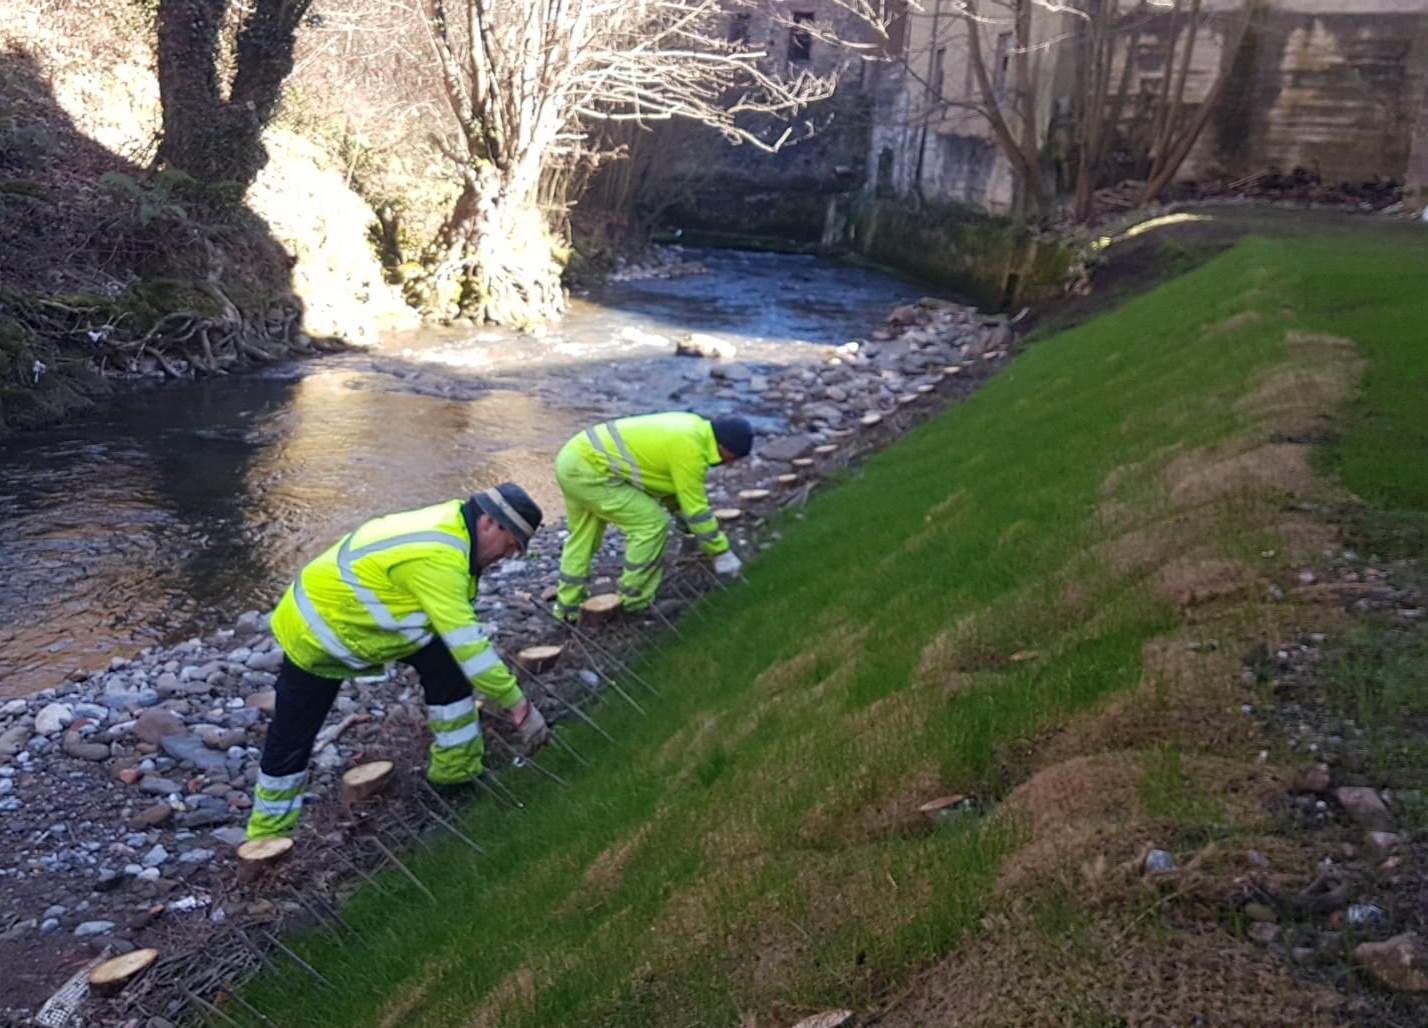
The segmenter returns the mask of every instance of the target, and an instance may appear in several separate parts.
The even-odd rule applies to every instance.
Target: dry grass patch
[[[1201,555],[1181,558],[1166,565],[1155,575],[1154,588],[1158,595],[1184,610],[1221,600],[1246,596],[1265,584],[1259,574],[1241,562],[1227,558]]]
[[[1187,638],[1168,636],[1147,640],[1142,649],[1142,676],[1134,687],[1115,694],[1103,706],[1073,719],[1039,747],[1037,766],[1046,766],[1081,756],[1123,748],[1137,749],[1172,743],[1195,747],[1249,741],[1253,729],[1242,719],[1228,720],[1225,711],[1237,708],[1239,689],[1237,682],[1239,663],[1236,653],[1224,648],[1211,651],[1190,649]]]
[[[1266,315],[1260,311],[1252,310],[1246,310],[1230,316],[1216,323],[1207,326],[1201,331],[1204,337],[1224,336],[1229,335],[1261,323],[1266,320]]]
[[[1262,445],[1241,453],[1217,458],[1203,452],[1184,455],[1171,462],[1164,473],[1168,496],[1173,505],[1181,509],[1227,500],[1241,494],[1300,497],[1310,493],[1316,488],[1316,480],[1309,464],[1310,447],[1298,444],[1279,443]]]
[[[927,1028],[952,1024],[962,1028],[1064,1028],[1068,1025],[1119,1025],[1179,1028],[1191,1024],[1277,1028],[1318,1028],[1342,1024],[1343,999],[1328,986],[1300,981],[1247,943],[1228,938],[1215,926],[1193,926],[1170,935],[1148,931],[1125,935],[1118,919],[1098,918],[1051,938],[1026,915],[1018,911],[989,920],[987,934],[928,968],[879,1015],[878,1028]]]
[[[485,995],[468,1020],[464,1022],[465,1028],[499,1028],[512,1022],[520,1011],[532,1009],[538,992],[536,976],[530,969],[523,967],[509,973]]]

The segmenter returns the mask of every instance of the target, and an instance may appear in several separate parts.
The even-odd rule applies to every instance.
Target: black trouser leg
[[[426,703],[430,706],[446,705],[472,695],[471,683],[452,654],[441,639],[437,638],[426,646],[401,661],[415,669],[419,675]]]
[[[260,763],[261,772],[275,777],[306,770],[316,737],[338,693],[341,682],[307,672],[285,658],[275,682],[276,700],[274,716],[268,730]]]

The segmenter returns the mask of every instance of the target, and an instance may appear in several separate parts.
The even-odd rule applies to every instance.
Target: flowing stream
[[[246,608],[268,609],[301,563],[367,517],[450,498],[509,478],[525,485],[554,519],[562,513],[551,470],[554,454],[573,432],[607,416],[665,409],[734,410],[738,397],[710,387],[706,363],[672,356],[672,339],[688,331],[717,335],[738,345],[740,362],[784,365],[813,358],[810,343],[840,343],[863,335],[892,308],[926,291],[876,272],[807,257],[708,251],[687,254],[705,264],[702,275],[612,283],[575,300],[568,318],[543,338],[491,330],[429,330],[388,339],[377,349],[273,366],[256,372],[126,394],[62,427],[10,437],[0,448],[0,698],[55,685],[74,669],[96,669],[149,643],[174,641],[230,621]]]

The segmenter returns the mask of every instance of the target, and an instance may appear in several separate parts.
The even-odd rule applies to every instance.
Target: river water
[[[385,340],[378,349],[268,367],[257,372],[127,394],[59,428],[11,437],[0,448],[0,698],[55,685],[74,669],[96,669],[153,642],[172,642],[232,621],[244,609],[270,607],[300,565],[366,517],[446,499],[510,478],[526,486],[554,519],[562,511],[550,468],[556,451],[578,429],[611,415],[684,408],[709,413],[735,405],[712,394],[705,362],[672,357],[670,339],[684,332],[706,332],[738,343],[741,361],[779,366],[815,358],[809,343],[840,343],[864,334],[893,306],[922,294],[919,288],[878,273],[807,257],[709,251],[689,254],[706,264],[703,275],[609,284],[577,300],[559,327],[541,339],[502,331],[429,330]]]

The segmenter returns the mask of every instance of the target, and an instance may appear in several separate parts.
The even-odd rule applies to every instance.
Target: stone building
[[[1428,180],[1428,128],[1420,111],[1428,85],[1428,5],[1422,0],[1204,0],[1205,18],[1190,52],[1182,110],[1188,118],[1224,75],[1224,85],[1203,133],[1178,174],[1183,179],[1231,181],[1268,169],[1306,168],[1333,182],[1405,177],[1412,157],[1420,181]],[[871,86],[875,99],[867,189],[883,194],[953,201],[996,212],[1008,209],[1015,189],[1010,167],[980,109],[982,98],[968,56],[968,22],[957,14],[958,0],[925,0],[910,14],[894,60],[878,68]],[[1082,18],[1034,7],[1027,53],[1035,135],[1048,190],[1067,190],[1085,37]],[[1144,177],[1144,125],[1168,74],[1178,78],[1179,68],[1167,69],[1171,18],[1164,5],[1140,9],[1117,24],[1120,43],[1109,80],[1118,90],[1126,60],[1132,61],[1106,180]],[[1015,74],[1018,56],[1008,2],[982,0],[981,48],[1001,108],[1014,132],[1022,131]]]

